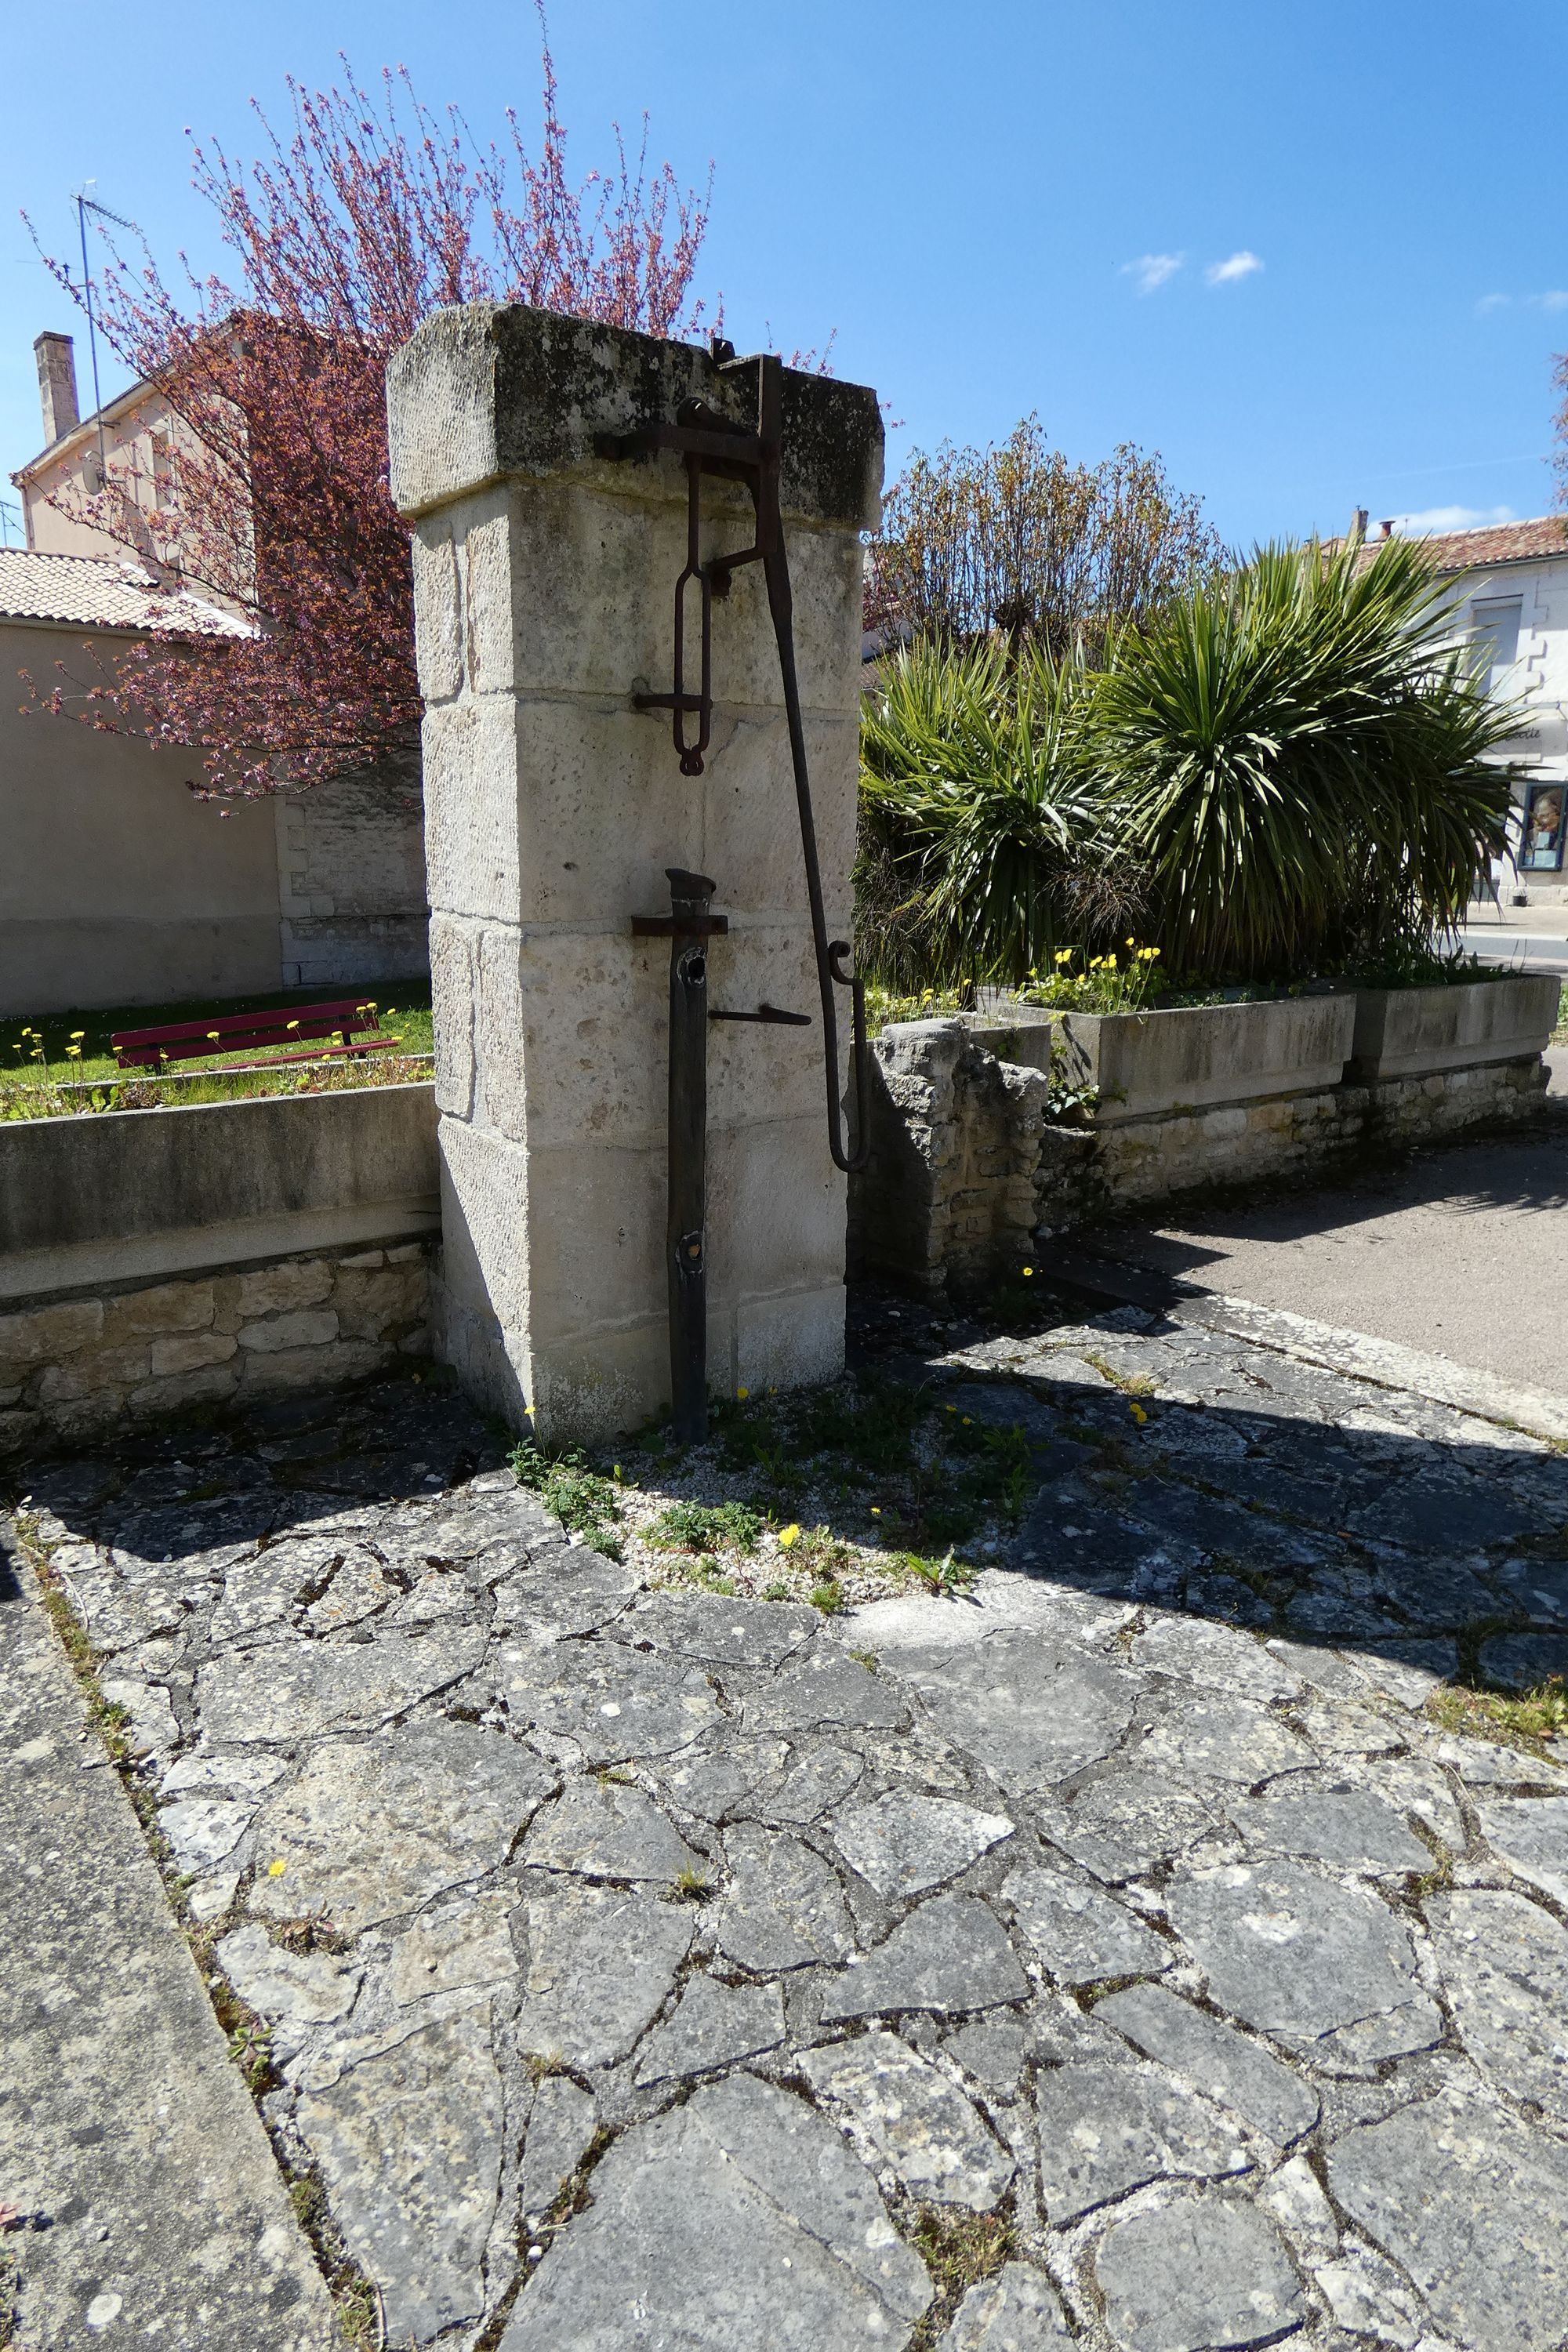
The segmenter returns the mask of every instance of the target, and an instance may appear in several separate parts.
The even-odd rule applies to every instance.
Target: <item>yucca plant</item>
[[[984,640],[967,646],[918,642],[886,662],[863,709],[858,929],[865,962],[891,985],[949,987],[979,981],[1021,982],[1046,963],[1061,933],[1069,882],[1096,824],[1097,805],[1084,735],[1087,677],[1080,667],[1026,646],[1014,661],[1002,645]]]
[[[1155,916],[1149,930],[1175,971],[1208,978],[1281,976],[1377,956],[1456,924],[1477,877],[1503,845],[1510,771],[1483,756],[1518,728],[1518,712],[1490,700],[1462,650],[1439,650],[1442,591],[1418,542],[1392,541],[1367,562],[1357,548],[1268,547],[1219,585],[1194,584],[1140,631],[1124,633],[1094,688],[1086,726],[1107,803],[1101,848],[1131,856],[1149,872]]]

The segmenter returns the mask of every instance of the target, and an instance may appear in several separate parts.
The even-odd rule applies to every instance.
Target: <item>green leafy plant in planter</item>
[[[919,641],[881,664],[863,712],[858,920],[868,964],[907,1017],[981,982],[1004,982],[1065,1009],[1111,1011],[1195,995],[1408,964],[1432,978],[1433,940],[1451,933],[1505,835],[1511,770],[1491,755],[1519,726],[1518,709],[1490,699],[1465,648],[1443,645],[1446,594],[1419,543],[1390,540],[1372,554],[1359,544],[1269,546],[1226,574],[1199,573],[1102,638],[1099,670],[1002,637]],[[1127,933],[1161,952],[1140,974],[1122,950]]]
[[[1479,877],[1503,846],[1510,772],[1485,756],[1518,728],[1517,711],[1490,700],[1462,648],[1440,649],[1442,588],[1418,543],[1391,540],[1369,561],[1361,547],[1269,546],[1219,584],[1196,584],[1120,643],[1095,687],[1089,730],[1106,797],[1106,822],[1122,852],[1148,869],[1158,939],[1170,968],[1210,980],[1339,968],[1454,928]]]
[[[860,929],[876,971],[889,988],[941,992],[976,980],[1024,981],[1033,968],[1047,966],[1068,916],[1069,883],[1095,823],[1099,799],[1084,739],[1087,671],[1030,646],[1015,655],[1003,643],[984,640],[970,646],[918,643],[885,663],[862,715],[861,840],[857,878]]]

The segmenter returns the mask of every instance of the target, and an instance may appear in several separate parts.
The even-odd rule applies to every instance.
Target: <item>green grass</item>
[[[1543,1743],[1560,1738],[1568,1731],[1568,1691],[1560,1676],[1551,1675],[1534,1688],[1519,1694],[1447,1684],[1431,1695],[1426,1711],[1447,1730],[1510,1745],[1521,1745],[1536,1755],[1547,1753]]]
[[[101,1009],[45,1012],[0,1023],[0,1116],[28,1116],[22,1089],[52,1090],[70,1082],[102,1081],[139,1098],[125,1107],[143,1107],[151,1101],[213,1100],[266,1091],[275,1084],[267,1072],[237,1076],[211,1056],[179,1065],[178,1082],[149,1086],[151,1075],[121,1072],[109,1045],[115,1031],[159,1026],[200,1017],[339,1001],[359,992],[353,988],[319,985],[310,988]],[[428,1055],[433,1048],[429,980],[405,980],[366,983],[364,996],[378,1006],[382,1033],[399,1037],[402,1054],[373,1055],[366,1066],[349,1066],[345,1075],[360,1083],[384,1065],[383,1084],[394,1074],[384,1066],[394,1063],[400,1076],[405,1055]],[[261,1062],[299,1048],[275,1048],[245,1056]],[[283,1065],[292,1085],[300,1066]],[[311,1082],[329,1074],[311,1070]]]

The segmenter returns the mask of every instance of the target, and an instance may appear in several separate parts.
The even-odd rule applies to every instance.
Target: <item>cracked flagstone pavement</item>
[[[961,1599],[891,1598],[827,1621],[807,1607],[662,1589],[565,1537],[452,1392],[395,1383],[34,1471],[23,1528],[92,1640],[212,1965],[271,2035],[262,2115],[285,2166],[317,2176],[350,2252],[382,2295],[387,2344],[513,2352],[831,2352],[925,2345],[948,2352],[1209,2352],[1288,2341],[1321,2351],[1556,2352],[1568,2342],[1568,1772],[1542,1754],[1445,1731],[1425,1703],[1462,1662],[1528,1682],[1568,1663],[1568,1461],[1524,1432],[1126,1307],[1034,1334],[926,1350],[908,1313],[880,1332],[885,1360],[945,1383],[965,1411],[1027,1428],[1041,1486],[1006,1559]],[[1081,1430],[1097,1420],[1147,1450],[1125,1478],[1091,1478]],[[1116,1375],[1152,1382],[1134,1433]]]

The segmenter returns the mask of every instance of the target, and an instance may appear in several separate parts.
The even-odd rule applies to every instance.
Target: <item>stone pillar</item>
[[[759,565],[742,569],[713,614],[714,720],[705,774],[681,775],[666,714],[636,711],[633,694],[670,690],[674,583],[686,561],[686,471],[674,455],[627,464],[596,454],[595,438],[667,421],[693,395],[751,425],[752,373],[723,374],[707,352],[523,307],[472,306],[435,315],[395,357],[388,376],[393,495],[413,529],[445,1226],[437,1345],[473,1395],[551,1440],[601,1435],[640,1423],[668,1402],[665,1213],[668,942],[632,938],[631,917],[668,912],[668,866],[710,875],[730,933],[713,943],[707,995],[713,1008],[752,1010],[763,1002],[812,1014],[810,1028],[712,1024],[709,1072],[709,1367],[715,1393],[829,1378],[843,1363],[845,1189],[827,1151],[819,1010],[779,670]],[[795,597],[796,650],[830,929],[850,936],[863,534],[878,520],[882,433],[872,392],[789,371],[784,374],[783,506]],[[704,485],[704,556],[751,543],[751,503],[739,485]]]

